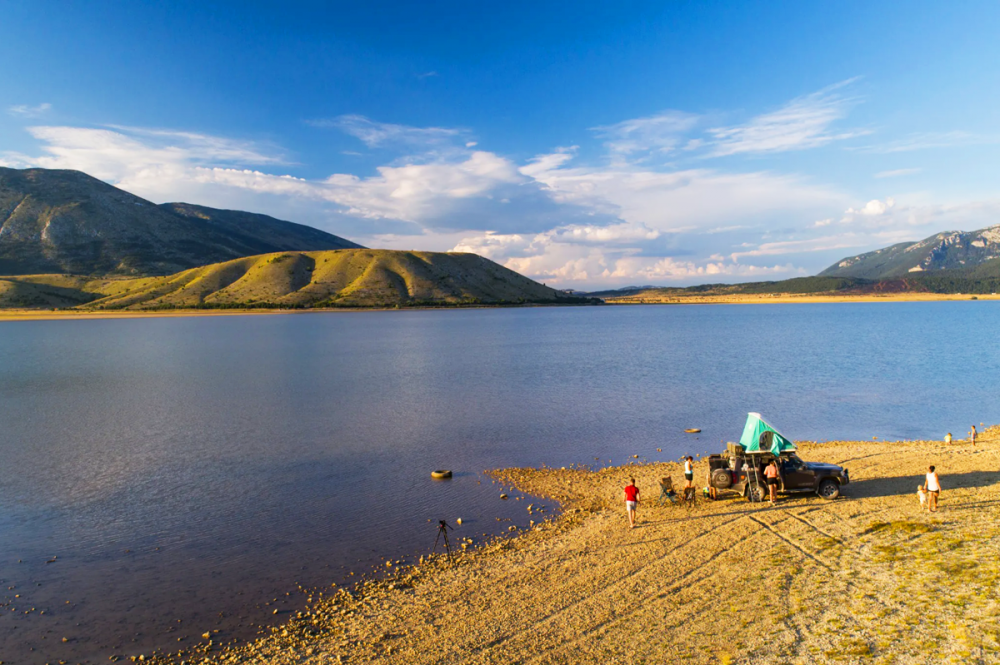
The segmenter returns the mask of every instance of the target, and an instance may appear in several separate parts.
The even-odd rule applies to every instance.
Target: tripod
[[[448,530],[454,530],[446,522],[445,520],[439,520],[438,531],[433,550],[435,552],[439,541],[443,538],[443,544],[450,561],[451,557],[450,546],[448,536]]]

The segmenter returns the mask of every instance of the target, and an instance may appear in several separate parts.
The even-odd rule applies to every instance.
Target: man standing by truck
[[[777,494],[777,489],[779,481],[779,472],[776,460],[772,458],[764,471],[768,487],[770,502],[773,507],[775,505]]]

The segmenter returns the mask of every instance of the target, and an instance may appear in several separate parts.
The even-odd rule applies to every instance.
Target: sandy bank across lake
[[[651,296],[631,296],[605,299],[607,304],[620,305],[651,304],[781,304],[925,302],[983,300],[1000,300],[1000,295],[936,294],[929,293],[909,293],[905,294],[842,296],[838,295],[784,294],[663,297]],[[400,311],[395,308],[358,308],[266,309],[254,308],[250,309],[183,309],[161,310],[118,310],[108,311],[88,310],[0,309],[0,321],[119,319],[199,316],[263,315],[272,314],[383,311]],[[425,307],[403,308],[403,311],[438,309],[475,309],[492,308],[486,305],[460,307]],[[575,306],[571,305],[533,305],[515,306],[520,307]]]
[[[604,299],[609,304],[623,305],[646,304],[795,304],[838,303],[883,303],[988,300],[1000,300],[1000,295],[990,294],[948,294],[926,293],[900,293],[894,294],[842,295],[806,294],[751,294],[662,296],[655,294],[641,294]]]
[[[847,465],[853,478],[843,498],[828,502],[813,496],[784,497],[776,507],[754,505],[733,496],[714,502],[702,500],[693,508],[656,505],[658,477],[682,478],[677,464],[640,464],[602,469],[512,469],[497,473],[506,483],[563,505],[562,515],[508,540],[487,543],[448,562],[441,557],[348,592],[331,589],[310,592],[310,607],[252,643],[219,650],[226,636],[210,634],[197,645],[187,644],[181,658],[216,663],[798,663],[1000,663],[1000,426],[984,431],[976,448],[967,443],[858,441],[800,445],[802,458]],[[922,512],[915,491],[930,463],[937,465],[944,489],[938,514]],[[643,492],[639,527],[629,531],[620,494],[631,474]],[[457,528],[452,541],[476,534]],[[704,478],[705,466],[699,462],[695,479]]]

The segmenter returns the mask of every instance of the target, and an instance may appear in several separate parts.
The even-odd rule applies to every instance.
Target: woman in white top
[[[924,489],[928,495],[928,508],[929,512],[936,512],[939,494],[941,490],[939,478],[934,466],[930,465],[925,480]]]

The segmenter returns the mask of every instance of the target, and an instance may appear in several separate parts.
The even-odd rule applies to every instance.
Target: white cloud
[[[8,108],[8,113],[14,117],[34,118],[42,115],[48,112],[53,106],[49,103],[42,103],[36,106],[24,105],[13,105]]]
[[[964,131],[952,131],[948,132],[934,132],[914,133],[898,140],[856,148],[859,152],[881,154],[889,154],[922,150],[980,145],[991,145],[1000,143],[1000,135],[990,135],[976,134]]]
[[[840,249],[853,248],[870,241],[870,238],[860,238],[855,234],[827,236],[814,238],[763,243],[753,249],[745,251],[733,252],[730,256],[733,262],[739,262],[749,257],[754,257],[804,253]]]
[[[651,116],[627,120],[613,125],[596,127],[592,130],[600,137],[606,139],[605,145],[614,156],[628,156],[642,152],[666,153],[674,149],[681,140],[683,134],[694,128],[698,121],[698,116],[684,112],[670,110]]]
[[[839,91],[851,83],[853,79],[833,85],[811,94],[794,99],[778,110],[758,116],[743,125],[713,128],[708,130],[712,138],[709,156],[717,157],[748,153],[771,153],[820,147],[829,143],[871,133],[865,130],[833,131],[830,126],[845,117],[852,106],[857,103],[856,99],[842,96]]]
[[[744,277],[791,276],[804,274],[803,270],[790,264],[763,266],[741,264],[718,255],[698,260],[682,260],[675,257],[638,256],[633,248],[573,242],[560,229],[550,232],[534,236],[486,234],[462,240],[451,250],[478,253],[534,279],[559,286],[586,285],[615,285],[620,286],[638,281],[649,282],[688,283],[693,280]]]
[[[844,196],[828,187],[810,184],[801,177],[776,175],[767,172],[727,173],[706,169],[694,169],[666,172],[628,167],[567,167],[572,155],[566,151],[537,157],[520,171],[546,186],[557,201],[574,204],[636,224],[644,224],[661,232],[706,229],[720,225],[732,226],[732,222],[749,220],[780,212],[798,211],[802,213],[823,210],[844,200]]]
[[[842,92],[856,80],[850,79],[792,100],[777,110],[759,115],[742,124],[710,127],[701,130],[699,136],[691,136],[708,122],[707,117],[678,110],[669,110],[653,115],[593,128],[598,137],[603,138],[613,165],[619,166],[645,162],[654,157],[673,153],[680,157],[685,153],[702,157],[723,157],[741,154],[777,153],[815,148],[839,141],[872,133],[868,130],[856,129],[837,131],[833,129],[835,123],[845,118],[852,107],[859,102],[858,98],[845,96]]]
[[[398,124],[378,122],[361,115],[341,115],[335,118],[308,121],[308,124],[318,127],[326,127],[338,129],[360,140],[371,148],[389,145],[404,145],[413,147],[428,148],[450,144],[456,138],[467,134],[467,130],[438,127],[416,127]]]
[[[188,132],[122,127],[107,128],[33,127],[30,132],[41,144],[40,157],[4,156],[25,165],[80,169],[154,201],[185,200],[212,206],[247,209],[317,225],[367,244],[387,242],[396,247],[473,250],[549,280],[613,280],[638,265],[649,271],[662,257],[686,250],[674,247],[679,232],[691,241],[710,236],[718,240],[697,240],[717,253],[734,233],[753,234],[754,226],[778,215],[818,217],[816,209],[848,207],[842,194],[799,178],[762,172],[736,174],[704,169],[665,172],[628,166],[614,167],[573,166],[575,146],[540,155],[521,165],[492,152],[462,147],[420,154],[378,168],[372,177],[339,172],[322,179],[304,179],[274,172],[274,167],[288,162],[281,150],[269,145]],[[688,272],[674,270],[671,274],[747,275],[755,266],[729,267],[717,260],[691,258]]]
[[[874,174],[874,178],[880,179],[905,176],[919,173],[923,170],[920,168],[905,168],[901,169],[882,171]]]
[[[185,195],[200,196],[207,205],[220,199],[230,200],[232,192],[219,196],[219,187],[240,189],[250,193],[305,198],[333,203],[342,214],[371,219],[392,219],[433,225],[445,218],[456,202],[478,199],[494,208],[502,205],[501,188],[531,185],[512,162],[487,151],[467,151],[448,161],[380,167],[376,176],[364,178],[349,174],[335,174],[323,180],[306,180],[234,166],[284,164],[283,157],[258,144],[187,132],[118,127],[111,129],[60,127],[33,127],[28,130],[42,143],[42,155],[34,158],[6,155],[6,161],[17,160],[17,164],[80,170],[156,201],[173,200]],[[537,194],[537,185],[532,193],[524,186],[515,194]]]
[[[675,284],[798,275],[833,262],[830,251],[867,249],[928,234],[946,225],[970,227],[1000,215],[1000,201],[946,206],[913,200],[913,195],[867,201],[801,175],[762,170],[745,172],[655,164],[652,157],[667,154],[674,160],[801,149],[824,145],[852,134],[832,129],[852,103],[835,87],[809,95],[741,125],[690,136],[706,124],[703,117],[673,111],[598,128],[612,162],[584,163],[576,146],[557,148],[523,162],[480,148],[466,130],[378,123],[362,116],[344,116],[316,124],[340,128],[372,147],[392,148],[397,152],[370,176],[344,172],[318,178],[294,177],[292,161],[279,146],[182,131],[110,126],[95,128],[40,126],[28,130],[39,143],[38,156],[0,153],[0,163],[79,169],[158,202],[176,200],[257,211],[318,226],[372,246],[477,252],[542,281],[581,288],[658,281]]]
[[[661,233],[642,224],[619,223],[606,226],[582,225],[571,225],[557,228],[551,231],[552,237],[563,243],[573,243],[606,245],[634,243],[638,241],[654,240],[660,237]]]
[[[839,222],[841,227],[859,231],[897,232],[913,240],[947,229],[960,229],[971,230],[993,225],[1000,216],[1000,200],[996,199],[948,204],[899,204],[892,196],[883,200],[875,199],[860,208],[848,208]]]
[[[866,205],[859,209],[849,208],[845,211],[847,215],[857,215],[870,217],[883,215],[895,205],[895,201],[892,197],[888,197],[883,201],[877,199],[869,201]]]
[[[261,146],[248,142],[188,132],[127,128],[101,129],[58,126],[35,126],[27,129],[31,135],[43,143],[42,149],[45,154],[32,160],[35,165],[50,168],[78,169],[99,178],[123,184],[136,179],[146,179],[158,172],[167,175],[191,166],[223,164],[280,164],[284,161],[279,154],[267,154]]]
[[[676,280],[681,279],[730,277],[734,276],[756,278],[773,278],[777,276],[789,276],[807,274],[804,270],[790,264],[767,266],[744,265],[722,261],[711,261],[699,263],[688,261],[681,261],[670,257],[654,260],[631,257],[622,259],[616,262],[612,278],[631,280],[638,278],[646,280]]]

